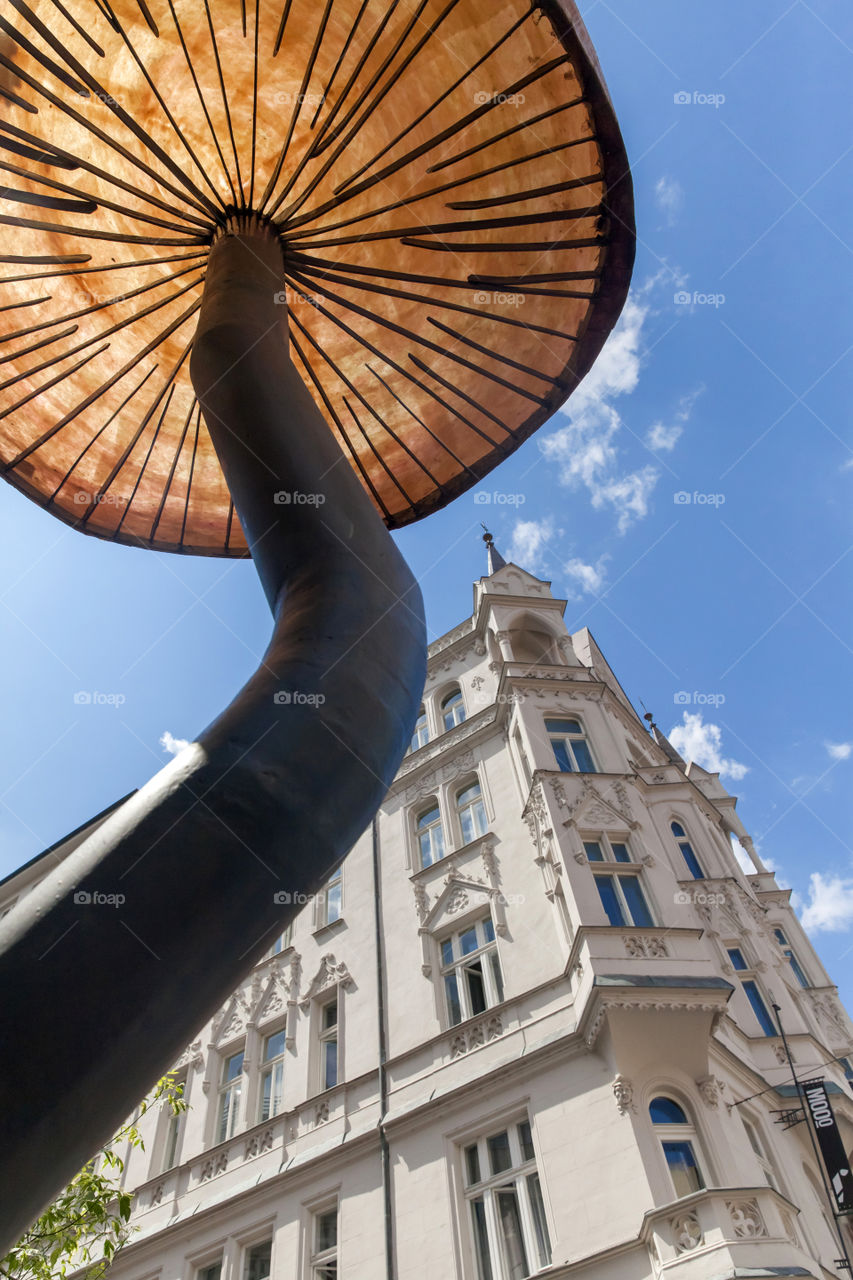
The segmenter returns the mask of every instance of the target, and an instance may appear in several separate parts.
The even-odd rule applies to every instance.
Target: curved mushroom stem
[[[212,249],[191,369],[193,382],[275,618],[272,641],[257,671],[223,714],[30,893],[4,923],[6,946],[0,957],[0,1041],[8,1047],[0,1083],[0,1183],[6,1186],[0,1230],[0,1255],[11,1246],[48,1201],[116,1129],[297,912],[301,896],[317,890],[367,826],[399,766],[411,734],[425,675],[425,634],[419,589],[289,358],[280,245],[271,232],[261,227],[220,239]],[[97,906],[97,895],[114,895],[113,904]]]

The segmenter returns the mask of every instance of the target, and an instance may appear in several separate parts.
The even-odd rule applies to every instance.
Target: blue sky
[[[568,626],[589,625],[630,695],[706,767],[720,769],[763,856],[793,888],[824,960],[851,1006],[853,938],[851,606],[853,452],[850,433],[853,252],[850,233],[853,13],[825,0],[760,0],[687,7],[682,0],[595,0],[581,5],[612,93],[634,169],[639,240],[634,290],[619,329],[579,395],[481,486],[488,503],[468,495],[397,538],[424,587],[431,639],[469,613],[472,581],[485,569],[479,520],[487,520],[501,549],[569,595]],[[189,739],[217,713],[253,670],[267,642],[270,616],[249,564],[184,559],[111,546],[81,537],[6,488],[0,492],[1,624],[4,647],[0,874],[4,874],[150,776],[168,757],[159,741],[165,732]],[[73,701],[80,690],[109,696],[86,706]]]

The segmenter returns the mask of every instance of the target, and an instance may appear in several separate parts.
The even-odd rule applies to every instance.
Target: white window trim
[[[657,1151],[667,1183],[676,1199],[685,1198],[678,1196],[663,1146],[664,1141],[685,1141],[691,1144],[698,1169],[705,1189],[715,1186],[712,1168],[707,1153],[707,1146],[696,1122],[693,1109],[678,1090],[664,1083],[647,1090],[644,1114],[657,1142]],[[666,1098],[679,1106],[687,1118],[687,1124],[657,1124],[653,1122],[649,1110],[651,1103],[658,1097]]]
[[[436,737],[441,737],[457,728],[469,718],[469,711],[464,692],[459,681],[455,680],[448,683],[434,693],[432,698],[435,714],[435,718],[437,730]],[[447,728],[445,724],[443,702],[456,692],[460,694],[464,718],[458,724],[454,724],[451,728]]]
[[[492,825],[492,820],[486,800],[482,779],[476,770],[457,779],[450,784],[450,798],[454,821],[454,844],[453,851],[463,848],[468,844],[472,844],[488,835]],[[483,808],[485,823],[484,831],[474,835],[470,841],[466,841],[464,837],[458,800],[458,796],[467,789],[476,784],[479,789],[479,798]]]
[[[485,1017],[490,1010],[506,1001],[504,969],[498,943],[498,933],[496,924],[491,912],[481,910],[470,918],[456,922],[452,931],[443,931],[435,937],[436,957],[436,970],[439,980],[439,997],[442,1027],[451,1031],[476,1017]],[[451,1022],[444,979],[452,973],[457,973],[478,957],[490,955],[491,951],[495,953],[504,991],[502,996],[498,990],[490,964],[483,964],[483,975],[486,998],[486,1009],[478,1013],[467,1012],[467,989],[462,979],[457,979],[457,987],[460,992],[460,1005],[463,1015],[458,1023]],[[485,920],[490,920],[495,937],[463,957],[455,958],[452,964],[444,965],[442,957],[442,944],[450,939],[454,940],[472,928],[478,929]]]
[[[314,1011],[314,1034],[312,1038],[315,1049],[315,1060],[313,1070],[317,1095],[329,1092],[344,1082],[343,1060],[343,997],[342,984],[337,983],[316,998]],[[332,1004],[337,1004],[337,1016],[334,1039],[337,1046],[336,1063],[336,1080],[334,1085],[326,1085],[325,1080],[325,1054],[324,1045],[332,1039],[330,1030],[324,1031],[325,1010]]]
[[[552,741],[551,733],[547,727],[547,721],[557,719],[576,721],[581,727],[581,735],[566,736],[571,746],[572,738],[582,738],[586,745],[593,763],[595,774],[602,772],[599,761],[597,752],[593,747],[592,741],[586,723],[585,717],[574,711],[568,711],[564,709],[546,709],[540,711],[541,717],[541,727],[544,745],[550,758],[550,763],[544,767],[549,771],[557,771],[558,767]],[[583,772],[577,769],[572,772],[577,776],[582,776]],[[574,761],[574,753],[572,749],[572,758]]]
[[[216,1058],[217,1082],[213,1122],[212,1145],[218,1145],[232,1140],[245,1126],[247,1085],[246,1074],[246,1042],[244,1038],[225,1046],[218,1046],[215,1051]],[[240,1095],[237,1104],[236,1117],[229,1133],[224,1137],[220,1138],[220,1121],[223,1096],[228,1089],[232,1089],[238,1085],[240,1089]],[[223,1081],[225,1064],[231,1058],[242,1051],[243,1057],[240,1073],[226,1085]],[[229,1111],[229,1122],[233,1112]]]
[[[712,869],[713,863],[709,863],[707,843],[703,838],[696,840],[696,827],[693,821],[695,814],[688,818],[672,810],[666,822],[666,835],[670,844],[675,846],[678,869],[686,874],[677,875],[676,878],[682,880],[694,880],[680,847],[681,840],[689,843],[704,874],[703,879],[715,879]],[[678,823],[685,832],[685,837],[677,837],[672,830],[672,823]]]
[[[253,1112],[256,1118],[254,1124],[268,1123],[286,1110],[284,1095],[287,1073],[286,1069],[288,1045],[287,1040],[287,1019],[285,1015],[258,1029],[258,1066],[255,1093],[253,1104]],[[261,1117],[264,1078],[268,1071],[272,1069],[277,1062],[281,1062],[282,1076],[282,1105],[280,1111],[272,1112],[264,1121]],[[285,1037],[282,1053],[268,1062],[264,1057],[264,1046],[267,1038],[282,1032]]]
[[[738,982],[750,1016],[754,1019],[760,1029],[761,1038],[768,1039],[778,1035],[778,1030],[774,1029],[772,1033],[766,1034],[743,986],[744,981],[753,981],[761,997],[771,1023],[775,1027],[772,1007],[775,1002],[770,998],[766,989],[760,978],[758,967],[759,962],[753,963],[751,950],[742,940],[722,942],[726,963],[732,970]],[[730,950],[739,950],[748,964],[746,969],[735,969],[729,954]],[[748,1029],[742,1028],[745,1034],[749,1034]]]
[[[597,831],[593,833],[582,831],[579,836],[582,845],[595,842],[602,846],[603,860],[599,862],[589,858],[584,847],[583,852],[590,867],[614,867],[636,868],[641,866],[641,860],[634,856],[630,835],[613,832]],[[614,843],[626,845],[630,858],[630,862],[621,862],[616,860],[613,854],[612,845]]]
[[[409,812],[408,827],[412,853],[412,860],[411,864],[415,871],[422,871],[440,864],[445,860],[452,847],[449,838],[450,831],[446,809],[446,787],[442,787],[422,797],[412,805]],[[442,857],[425,866],[422,861],[418,825],[419,819],[429,810],[432,799],[439,812],[439,822],[442,834],[444,852]]]
[[[618,902],[625,917],[625,923],[621,925],[611,925],[600,897],[597,885],[594,887],[596,900],[604,917],[604,927],[625,929],[660,928],[661,915],[651,894],[649,885],[644,873],[645,869],[642,863],[596,862],[588,862],[588,866],[594,877],[607,875],[613,880]],[[623,874],[632,875],[640,881],[640,888],[651,918],[651,925],[633,924],[629,907],[617,877]]]
[[[511,1182],[517,1187],[521,1184],[522,1188],[516,1195],[522,1227],[522,1236],[531,1277],[553,1265],[553,1224],[542,1170],[537,1151],[538,1146],[532,1117],[525,1113],[512,1113],[512,1119],[501,1119],[491,1124],[481,1124],[464,1139],[456,1138],[457,1152],[458,1182],[465,1221],[464,1230],[472,1266],[471,1275],[478,1275],[478,1254],[471,1205],[474,1200],[483,1198],[493,1280],[506,1280],[499,1221],[497,1216],[495,1191]],[[544,1264],[539,1261],[535,1226],[526,1180],[532,1173],[538,1176],[552,1261]],[[510,1168],[493,1176],[485,1159],[488,1139],[504,1131],[508,1133],[513,1161]],[[466,1149],[476,1143],[481,1171],[487,1175],[471,1187],[467,1184]],[[525,1121],[529,1124],[534,1150],[533,1158],[524,1161],[516,1128]]]
[[[333,1260],[336,1264],[337,1274],[341,1275],[341,1260],[340,1256],[341,1234],[340,1227],[341,1205],[339,1198],[334,1199],[314,1207],[310,1212],[307,1254],[308,1274],[310,1280],[316,1280],[321,1268]],[[336,1238],[334,1247],[321,1251],[315,1251],[317,1229],[319,1218],[334,1211],[336,1218]]]
[[[316,893],[313,906],[313,931],[317,932],[336,924],[344,918],[345,895],[344,872],[344,863],[342,862]],[[340,907],[339,914],[332,920],[328,919],[328,890],[331,884],[336,881],[340,884]]]
[[[163,1175],[180,1166],[180,1153],[184,1135],[187,1112],[185,1109],[175,1114],[170,1106],[163,1102],[162,1107],[161,1127],[162,1138],[157,1142],[156,1159],[151,1163]],[[182,1099],[187,1100],[188,1070],[175,1076],[175,1085],[183,1085]],[[174,1147],[174,1159],[167,1163],[173,1133],[175,1134]]]

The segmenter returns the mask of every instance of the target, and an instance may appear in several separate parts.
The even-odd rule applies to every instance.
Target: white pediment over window
[[[442,930],[446,926],[476,912],[482,913],[490,908],[492,896],[489,885],[483,880],[467,876],[458,872],[451,872],[446,878],[442,890],[422,920],[422,927],[431,933]]]
[[[346,990],[354,987],[355,983],[344,962],[336,962],[333,954],[329,953],[323,956],[320,965],[303,998],[300,1002],[300,1007],[303,1012],[307,1011],[311,1001],[324,991],[333,986],[340,985]]]
[[[593,784],[585,780],[586,784],[582,794],[571,808],[569,821],[579,828],[583,827],[606,831],[613,829],[620,830],[627,828],[634,830],[638,825],[631,817],[629,812],[621,807],[615,797],[611,799],[602,795]]]
[[[212,1041],[214,1045],[226,1043],[240,1036],[245,1030],[250,1014],[249,1008],[241,993],[236,993],[223,1007],[213,1020],[212,1029]]]

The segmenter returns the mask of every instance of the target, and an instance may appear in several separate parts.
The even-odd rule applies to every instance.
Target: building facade
[[[409,1280],[518,1280],[529,1275],[607,1280],[844,1275],[841,1248],[808,1124],[796,1122],[797,1096],[773,1008],[777,1007],[800,1078],[824,1077],[847,1150],[853,1148],[853,1027],[822,964],[772,874],[763,867],[719,777],[683,760],[662,734],[639,719],[588,630],[569,634],[549,585],[490,552],[490,573],[475,584],[473,615],[431,645],[423,707],[411,747],[378,816],[322,893],[310,902],[211,1022],[196,1031],[176,1066],[190,1108],[180,1118],[153,1109],[144,1117],[145,1150],[129,1152],[125,1183],[135,1189],[135,1234],[110,1273],[118,1280]],[[42,875],[39,859],[0,887],[7,905]]]

